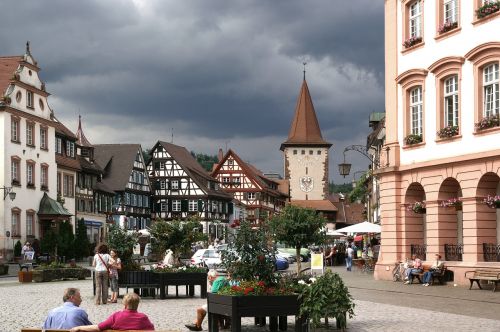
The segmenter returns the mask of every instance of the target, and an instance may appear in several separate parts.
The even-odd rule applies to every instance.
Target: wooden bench
[[[494,283],[493,292],[497,291],[496,290],[497,285],[500,280],[500,271],[498,270],[493,270],[479,269],[481,270],[469,271],[465,272],[465,277],[469,279],[470,281],[470,286],[469,290],[471,289],[474,281],[475,281],[480,289],[482,289],[481,285],[480,284],[480,280],[485,280],[490,281]]]
[[[444,283],[444,279],[447,268],[443,267],[439,272],[435,272],[432,274],[431,285],[434,284],[434,280],[437,279],[442,286]],[[421,284],[423,283],[423,276],[425,272],[429,272],[431,267],[431,265],[423,265],[423,268],[421,273],[415,274],[411,274],[415,277],[416,277]]]

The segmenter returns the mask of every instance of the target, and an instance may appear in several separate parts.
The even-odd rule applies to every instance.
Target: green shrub
[[[14,256],[16,257],[20,257],[21,255],[22,247],[22,245],[19,239],[15,244],[14,249]]]
[[[90,243],[87,234],[87,229],[84,222],[84,220],[82,217],[77,224],[76,232],[73,244],[74,254],[75,258],[80,259],[89,256],[90,252],[89,247]]]
[[[131,258],[133,254],[133,248],[137,241],[138,235],[137,233],[130,233],[126,230],[114,225],[109,230],[107,236],[107,240],[108,248],[117,250],[117,253],[121,260],[123,267],[132,264]]]

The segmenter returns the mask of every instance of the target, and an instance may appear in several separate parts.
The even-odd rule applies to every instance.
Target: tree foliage
[[[300,256],[300,249],[305,248],[313,244],[320,244],[324,242],[325,236],[324,227],[326,223],[325,219],[317,214],[314,210],[291,205],[287,205],[280,214],[275,216],[270,220],[269,225],[276,240],[292,247],[296,248],[297,268],[297,274],[299,274],[301,269]]]
[[[74,255],[76,259],[80,259],[89,255],[90,254],[89,250],[89,246],[90,242],[87,235],[87,231],[83,217],[77,223],[76,233],[75,235],[73,249],[74,247]]]
[[[158,257],[162,257],[168,248],[173,251],[176,263],[179,256],[184,255],[189,255],[191,251],[191,245],[196,242],[201,241],[206,241],[207,237],[202,231],[200,222],[198,218],[193,218],[186,221],[177,220],[169,221],[162,220],[160,219],[155,221],[150,229],[150,233],[154,240],[152,243],[152,250]]]
[[[151,160],[151,157],[152,149],[144,149],[146,150],[142,150],[142,154],[144,161],[145,165],[146,164]]]
[[[357,181],[355,186],[349,194],[349,198],[350,202],[360,201],[360,202],[364,203],[366,202],[366,198],[368,191],[368,186],[367,188],[368,181],[367,181],[370,174],[369,172],[365,172]]]
[[[334,182],[330,182],[329,185],[329,193],[348,193],[353,189],[351,183],[337,184],[332,183]]]
[[[263,226],[256,229],[252,229],[249,221],[243,221],[233,241],[229,244],[227,251],[223,253],[222,262],[226,269],[231,272],[233,278],[244,281],[252,281],[256,279],[263,281],[268,285],[276,283],[274,276],[274,265],[275,253],[273,248],[269,244],[269,235]]]
[[[122,262],[123,266],[131,265],[132,261],[131,260],[133,253],[133,246],[137,243],[138,235],[136,232],[130,232],[115,225],[110,227],[110,228],[107,234],[107,241],[109,249],[115,249]]]
[[[14,247],[14,256],[16,257],[20,257],[21,255],[22,249],[22,245],[19,239],[15,244]]]
[[[48,230],[44,235],[40,242],[41,249],[42,253],[48,253],[52,255],[56,255],[57,237],[56,233],[52,230]]]
[[[201,153],[196,153],[192,151],[191,152],[192,155],[202,167],[209,172],[211,172],[215,163],[218,163],[218,157],[215,155],[209,155]]]
[[[59,228],[59,232],[57,238],[57,254],[60,256],[65,256],[67,259],[74,258],[74,241],[73,226],[70,221],[67,220],[60,223]]]

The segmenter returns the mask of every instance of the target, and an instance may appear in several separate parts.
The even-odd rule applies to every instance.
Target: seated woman
[[[422,272],[422,262],[414,253],[412,256],[412,261],[409,265],[409,266],[406,270],[406,276],[407,282],[406,280],[405,284],[410,284],[413,282],[414,274],[418,274]]]
[[[431,266],[429,271],[424,273],[423,278],[423,286],[429,286],[432,281],[433,275],[436,275],[441,273],[443,268],[444,268],[444,262],[440,260],[442,255],[436,254],[435,255],[436,260],[432,266]]]
[[[110,329],[117,330],[154,330],[154,326],[146,315],[137,311],[140,300],[139,294],[129,293],[123,297],[124,310],[120,311],[114,313],[103,322],[96,325],[81,326],[75,327],[70,330],[71,332],[86,331],[93,331],[97,332]]]

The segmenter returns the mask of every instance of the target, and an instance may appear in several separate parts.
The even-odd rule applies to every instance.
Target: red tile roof
[[[7,89],[10,83],[11,79],[23,58],[22,56],[9,56],[7,57],[0,57],[0,96],[3,96]]]
[[[299,206],[300,207],[313,209],[319,211],[337,211],[337,209],[331,201],[327,200],[293,200],[289,203],[295,206]]]
[[[281,149],[283,150],[285,145],[311,145],[330,146],[332,145],[323,139],[312,101],[306,81],[304,79],[297,102],[294,117],[290,129],[287,141],[282,144]]]

